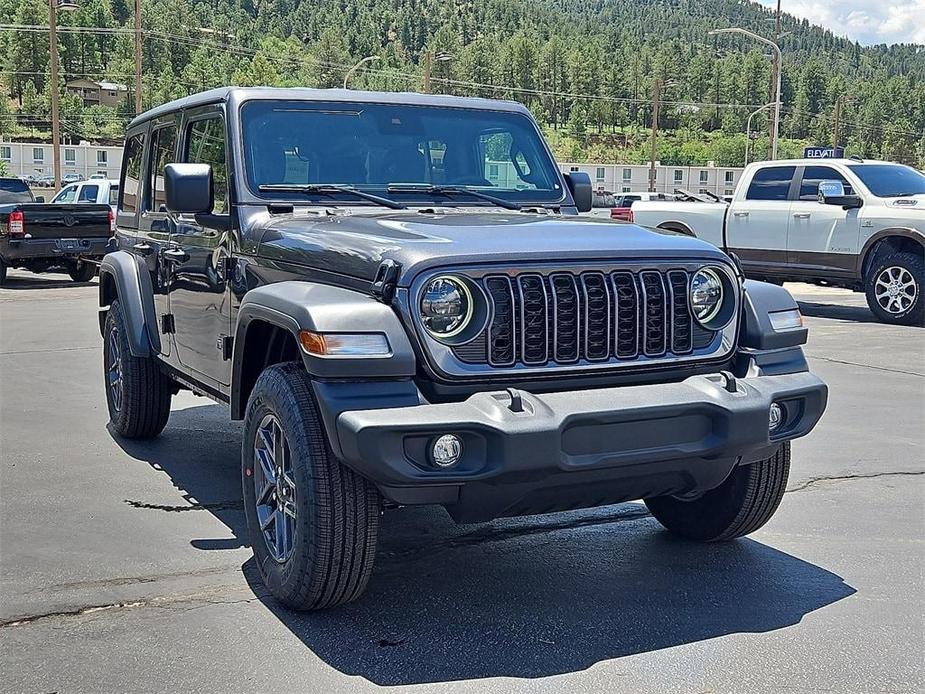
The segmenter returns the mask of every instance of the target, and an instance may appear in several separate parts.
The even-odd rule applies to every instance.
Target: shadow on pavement
[[[76,282],[72,280],[65,274],[50,273],[44,274],[9,273],[0,288],[6,290],[29,290],[75,288],[94,286],[98,283],[96,278],[88,282]]]
[[[241,567],[254,593],[277,618],[316,655],[338,671],[382,685],[404,685],[492,677],[534,678],[585,670],[600,661],[702,641],[730,634],[769,632],[799,623],[804,616],[856,592],[834,573],[750,539],[704,546],[678,540],[663,532],[642,504],[622,504],[610,507],[457,527],[441,509],[411,508],[389,511],[383,516],[376,565],[367,592],[355,603],[321,613],[297,613],[279,605],[264,589],[252,558]],[[246,544],[246,523],[241,506],[239,462],[240,429],[228,423],[225,410],[215,404],[175,411],[162,437],[150,442],[119,441],[125,452],[167,474],[187,501],[213,513],[233,533],[235,546]],[[191,544],[202,549],[227,548],[229,541],[197,538]]]
[[[864,323],[875,323],[879,322],[868,307],[802,301],[797,300],[802,314],[806,316]]]

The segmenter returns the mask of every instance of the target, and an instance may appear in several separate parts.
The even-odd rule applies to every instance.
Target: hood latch
[[[380,263],[374,280],[370,289],[370,293],[378,300],[386,304],[390,304],[394,296],[399,275],[402,266],[391,259],[385,259]]]

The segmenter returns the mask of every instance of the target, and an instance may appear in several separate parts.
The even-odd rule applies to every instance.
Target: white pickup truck
[[[637,201],[632,208],[632,221],[642,226],[663,228],[697,236],[737,255],[748,276],[773,282],[804,281],[841,286],[865,292],[871,310],[882,322],[923,325],[923,250],[925,246],[925,175],[915,169],[895,163],[849,159],[806,159],[755,163],[747,166],[730,203]]]

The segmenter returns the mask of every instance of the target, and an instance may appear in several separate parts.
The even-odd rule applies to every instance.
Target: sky
[[[903,43],[925,44],[925,0],[781,0],[782,11],[824,27],[841,36],[845,36],[864,45]],[[776,8],[776,0],[757,0],[761,5]]]

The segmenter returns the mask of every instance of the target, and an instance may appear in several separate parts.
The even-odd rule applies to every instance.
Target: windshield
[[[907,166],[896,164],[870,164],[866,165],[849,165],[850,170],[857,175],[873,195],[877,197],[896,197],[921,194],[925,194],[925,175]]]
[[[250,101],[242,107],[242,123],[245,169],[250,190],[268,199],[293,199],[293,191],[257,191],[261,185],[347,185],[405,202],[417,199],[440,199],[441,204],[487,204],[475,198],[441,196],[432,192],[387,190],[389,185],[418,184],[472,188],[515,203],[558,203],[563,197],[558,171],[532,121],[524,115],[512,112],[406,105],[292,101]],[[345,193],[342,198],[353,204],[368,204]]]
[[[0,203],[28,203],[33,201],[32,195],[27,185],[22,181],[18,179],[0,179]]]

